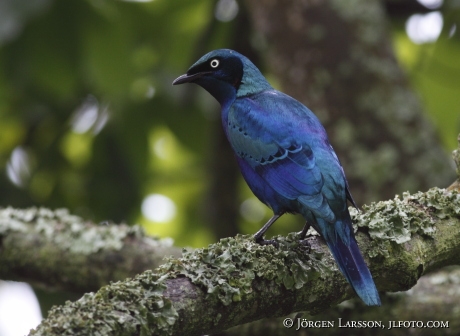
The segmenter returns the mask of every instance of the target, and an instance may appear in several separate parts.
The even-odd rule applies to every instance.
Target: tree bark
[[[138,226],[116,225],[112,224],[98,225],[69,214],[67,210],[63,209],[53,211],[43,208],[33,208],[22,210],[7,208],[0,210],[0,279],[7,280],[26,281],[35,286],[83,293],[97,290],[111,281],[123,280],[149,269],[154,269],[163,263],[163,258],[168,255],[181,256],[181,249],[172,246],[172,241],[146,236],[142,228]]]
[[[414,287],[408,291],[388,294],[382,296],[382,306],[378,309],[370,309],[356,299],[346,301],[322,314],[314,316],[302,313],[292,314],[286,317],[271,319],[265,319],[231,328],[214,336],[227,336],[240,335],[263,336],[267,335],[274,336],[307,335],[312,336],[319,335],[337,335],[345,332],[358,336],[372,336],[383,335],[400,336],[413,335],[418,336],[427,335],[431,336],[451,334],[457,334],[460,329],[460,313],[458,309],[460,294],[458,287],[460,280],[460,267],[452,266],[422,277]],[[383,327],[376,326],[366,328],[348,327],[353,321],[367,322],[370,327],[376,322],[381,323]],[[286,328],[282,322],[287,318],[293,319],[294,325],[290,328]],[[397,326],[400,322],[405,323],[402,327]],[[433,328],[431,322],[439,323]],[[299,323],[303,323],[303,327],[299,328]],[[327,327],[323,327],[325,321]]]
[[[102,335],[198,335],[221,331],[233,326],[267,317],[278,317],[299,311],[315,314],[354,296],[351,288],[338,270],[324,243],[317,237],[310,237],[311,251],[299,243],[296,234],[291,234],[287,237],[278,237],[279,247],[255,245],[251,237],[243,236],[223,239],[207,248],[185,253],[181,259],[171,259],[154,272],[148,271],[132,279],[103,287],[95,294],[86,294],[79,300],[51,310],[48,317],[29,335],[87,335],[96,330]],[[405,194],[392,200],[370,204],[362,214],[352,210],[353,221],[357,227],[357,239],[380,291],[400,291],[410,289],[422,275],[444,266],[458,264],[460,260],[460,197],[458,193],[435,188],[423,193]],[[381,307],[366,308],[378,312]]]
[[[432,126],[424,114],[419,99],[409,86],[405,74],[398,65],[392,47],[386,16],[381,2],[364,0],[351,1],[335,0],[322,1],[304,0],[285,1],[277,0],[247,0],[256,30],[266,46],[270,69],[276,76],[285,92],[298,99],[315,112],[324,125],[343,165],[355,200],[360,204],[391,197],[395,194],[405,191],[425,190],[434,186],[447,186],[453,178],[448,159]]]

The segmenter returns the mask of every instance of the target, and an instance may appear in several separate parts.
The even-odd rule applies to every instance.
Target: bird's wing
[[[335,216],[322,192],[324,182],[320,167],[317,165],[314,153],[308,144],[297,139],[289,131],[288,121],[280,119],[276,120],[267,115],[267,111],[263,110],[259,105],[250,100],[244,100],[234,104],[228,116],[227,130],[230,143],[238,156],[246,161],[263,180],[283,197],[292,200],[296,200],[305,206],[316,215],[330,222],[335,221]]]
[[[346,197],[349,202],[358,210],[360,210],[359,209],[351,194],[349,187],[348,182],[345,176],[345,173],[339,159],[335,153],[334,149],[333,148],[331,144],[330,146],[332,155],[336,161],[337,164],[340,168],[345,184]]]

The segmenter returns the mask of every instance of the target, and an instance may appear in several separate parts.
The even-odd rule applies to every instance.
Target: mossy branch
[[[277,237],[279,248],[256,245],[249,235],[223,239],[207,248],[185,253],[181,259],[171,259],[154,272],[148,271],[124,282],[113,283],[100,289],[97,293],[87,294],[76,302],[68,302],[63,306],[52,309],[49,315],[30,335],[90,335],[97,331],[97,335],[200,335],[224,330],[230,327],[266,317],[279,317],[298,311],[306,311],[314,315],[355,295],[338,270],[326,247],[318,237],[310,237],[311,251],[298,243],[296,234],[291,234],[286,237]],[[400,291],[410,289],[423,274],[447,265],[460,263],[460,194],[435,188],[423,193],[407,194],[389,201],[374,203],[364,209],[363,213],[352,212],[357,229],[357,238],[362,252],[369,264],[377,286],[382,291]]]
[[[422,335],[441,336],[457,334],[460,329],[460,313],[458,306],[460,295],[459,285],[460,281],[460,266],[451,266],[423,276],[414,287],[407,291],[395,293],[387,293],[381,296],[382,306],[377,309],[370,309],[358,298],[346,301],[339,305],[330,309],[323,313],[312,316],[301,312],[278,318],[268,318],[237,326],[220,333],[219,336],[238,336],[242,335],[261,336],[297,336],[301,335],[316,336],[340,335],[348,333],[363,336],[389,335],[394,336],[418,336]],[[390,321],[416,321],[420,322],[437,321],[442,321],[445,327],[448,322],[448,328],[411,328],[409,333],[407,328],[391,328]],[[380,332],[375,328],[354,329],[339,327],[345,325],[350,321],[374,321],[381,322],[385,328]],[[283,326],[283,321],[287,316],[294,321],[294,326],[289,329]],[[297,330],[299,322],[304,320],[316,326]],[[323,321],[332,322],[334,327],[323,328],[319,327]]]
[[[79,293],[94,291],[114,280],[122,280],[149,269],[154,269],[160,265],[165,255],[180,256],[181,250],[172,246],[171,241],[146,236],[142,228],[138,226],[116,225],[98,225],[69,214],[67,210],[63,209],[53,211],[42,208],[33,208],[21,210],[10,208],[0,209],[0,279],[7,280],[27,281],[35,286],[72,291]]]

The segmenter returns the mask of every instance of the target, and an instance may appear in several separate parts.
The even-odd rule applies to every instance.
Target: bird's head
[[[179,77],[173,81],[173,85],[188,83],[195,83],[201,86],[217,99],[222,106],[238,97],[249,95],[272,88],[257,68],[249,59],[233,50],[225,49],[218,49],[210,52],[202,57],[188,69],[187,73]]]

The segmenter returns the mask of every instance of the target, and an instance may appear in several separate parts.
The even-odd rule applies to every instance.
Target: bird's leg
[[[308,231],[311,226],[308,221],[307,221],[304,226],[304,227],[301,232],[297,233],[299,234],[299,242],[303,245],[309,247],[311,247],[310,246],[309,242],[305,239]]]
[[[280,214],[276,214],[256,233],[254,235],[255,242],[260,244],[263,245],[272,245],[276,246],[279,244],[274,240],[266,240],[262,238],[265,233],[269,228],[277,219],[283,215],[283,213]]]
[[[299,231],[299,238],[300,240],[304,240],[308,231],[311,226],[307,221],[304,226],[304,227],[300,233]]]

